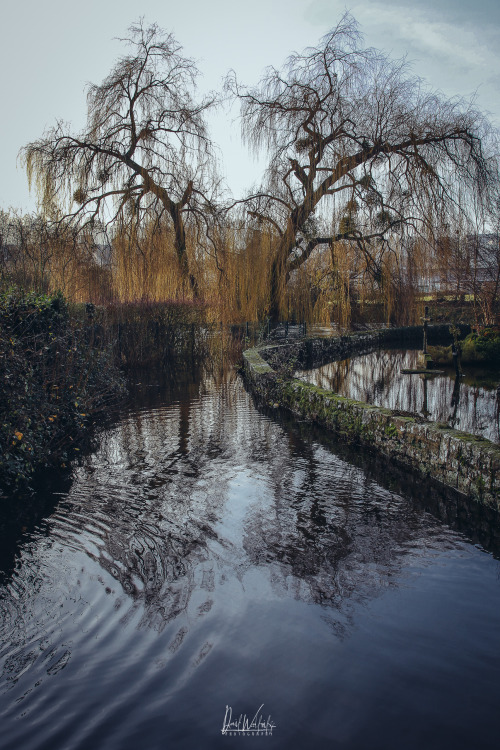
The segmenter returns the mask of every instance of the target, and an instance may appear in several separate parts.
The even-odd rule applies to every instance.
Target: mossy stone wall
[[[424,476],[429,476],[476,500],[500,510],[500,446],[482,438],[457,431],[436,423],[423,421],[417,417],[399,416],[396,412],[343,397],[293,378],[286,369],[287,362],[294,361],[299,365],[321,363],[327,356],[331,362],[387,343],[416,344],[421,328],[408,328],[357,334],[334,339],[318,339],[282,345],[250,349],[243,353],[245,376],[250,389],[267,405],[286,408],[299,417],[319,424],[334,431],[348,441],[358,442],[387,456]],[[433,330],[434,337],[440,332]]]

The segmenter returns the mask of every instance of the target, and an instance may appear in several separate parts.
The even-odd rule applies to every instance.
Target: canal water
[[[383,407],[416,413],[436,422],[445,423],[455,429],[483,437],[500,444],[500,397],[496,390],[500,382],[499,370],[464,366],[463,376],[457,378],[453,368],[438,366],[439,374],[422,375],[406,373],[402,371],[421,367],[419,350],[386,349],[355,356],[308,370],[298,371],[296,376],[319,387],[329,389],[343,396]]]
[[[0,747],[4,750],[148,750],[252,747],[434,750],[456,750],[497,743],[500,729],[500,582],[498,527],[487,514],[442,496],[439,491],[286,416],[258,410],[233,369],[224,373],[189,376],[177,385],[161,381],[137,382],[130,405],[102,436],[99,449],[81,460],[68,480],[48,482],[23,516],[2,520],[0,599]],[[260,733],[250,731],[255,716]]]

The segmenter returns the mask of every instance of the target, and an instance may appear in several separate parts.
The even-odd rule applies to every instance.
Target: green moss
[[[270,365],[261,357],[258,350],[254,348],[246,351],[243,354],[244,359],[255,374],[260,375],[274,372]]]
[[[490,467],[494,461],[500,477],[500,447],[482,438],[453,430],[447,423],[421,423],[415,416],[401,416],[390,409],[378,407],[339,395],[333,392],[275,372],[258,354],[258,350],[249,350],[245,355],[258,380],[261,373],[256,370],[264,365],[261,374],[270,373],[277,376],[268,379],[262,378],[261,389],[273,403],[279,403],[304,419],[317,422],[353,442],[359,441],[410,462],[414,469],[426,475],[431,475],[455,487],[456,471],[450,473],[446,467],[430,466],[429,455],[439,449],[446,432],[446,441],[458,440],[445,444],[446,450],[450,449],[450,458],[458,462],[461,481],[472,472],[474,477],[481,477],[481,482],[474,478],[475,484],[471,494],[476,495],[484,490],[479,466],[470,467],[470,447],[477,446],[482,465]],[[495,472],[488,467],[488,481],[492,488],[489,494],[482,494],[483,503],[497,490],[493,488]],[[406,450],[405,445],[413,445],[413,453]]]
[[[398,436],[398,431],[397,427],[393,424],[386,424],[384,428],[384,433],[387,437],[392,438],[394,438]]]
[[[473,435],[471,434],[453,430],[450,431],[456,439],[472,444],[482,444],[488,441],[480,436]]]

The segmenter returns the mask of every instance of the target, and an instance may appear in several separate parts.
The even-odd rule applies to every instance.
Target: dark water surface
[[[485,518],[474,519],[472,509],[453,510],[438,498],[434,509],[452,517],[451,526],[426,509],[430,488],[402,479],[304,426],[258,411],[235,373],[219,378],[194,379],[175,388],[138,386],[133,407],[105,434],[100,449],[75,468],[71,485],[45,492],[45,515],[19,526],[17,546],[6,540],[0,591],[0,748],[16,750],[163,750],[167,748],[364,748],[445,750],[497,744],[500,727],[500,585],[497,532]],[[262,705],[261,714],[275,725],[271,736],[222,736],[226,705],[251,719]]]
[[[436,365],[443,373],[429,376],[403,373],[402,369],[418,369],[420,351],[387,349],[356,356],[342,361],[329,363],[317,368],[298,372],[296,376],[319,387],[333,390],[343,396],[387,408],[403,410],[421,414],[434,421],[448,424],[455,429],[484,437],[500,444],[500,400],[495,389],[500,382],[500,372],[496,369],[483,369],[475,367],[464,367],[464,376],[457,379],[454,369]]]

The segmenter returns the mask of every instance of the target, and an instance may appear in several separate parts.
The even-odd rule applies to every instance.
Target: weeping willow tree
[[[269,68],[257,87],[242,87],[233,72],[226,81],[227,89],[241,101],[242,137],[255,152],[265,151],[270,160],[260,189],[245,199],[250,215],[271,225],[276,234],[269,278],[270,316],[275,320],[285,313],[286,287],[293,271],[301,267],[318,245],[341,241],[354,243],[365,257],[372,278],[382,286],[385,274],[376,251],[404,230],[424,237],[457,203],[458,188],[485,206],[498,183],[498,164],[495,134],[486,118],[469,103],[456,99],[449,99],[425,87],[420,79],[410,74],[405,61],[393,61],[379,51],[364,48],[356,20],[347,12],[336,27],[321,40],[318,46],[290,56],[281,70]],[[314,219],[326,215],[333,200],[344,207],[333,233],[327,236],[314,232]]]
[[[172,226],[179,273],[196,294],[197,281],[190,268],[186,244],[186,217],[202,213],[210,200],[215,185],[213,147],[207,131],[205,115],[216,99],[214,95],[197,100],[195,96],[196,79],[199,73],[193,61],[181,54],[182,49],[171,34],[166,34],[156,24],[145,28],[142,23],[130,27],[130,37],[123,40],[131,49],[131,53],[121,57],[101,85],[90,85],[87,95],[87,125],[81,133],[72,133],[66,123],[60,121],[40,139],[28,144],[21,152],[31,184],[35,183],[45,214],[65,218],[82,228],[106,217],[106,223],[125,217],[140,219],[152,215],[168,218]]]

